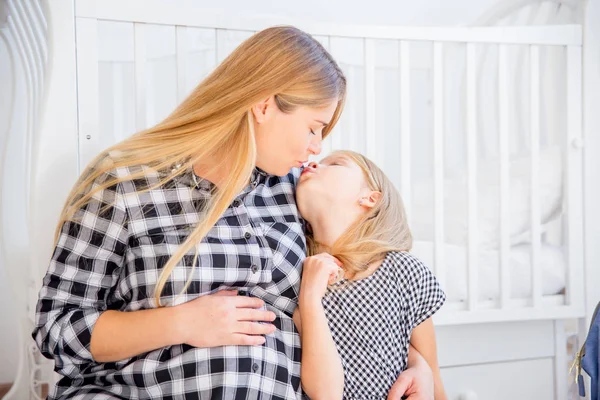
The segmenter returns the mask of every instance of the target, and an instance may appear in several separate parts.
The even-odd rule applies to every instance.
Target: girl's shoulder
[[[411,253],[406,251],[393,251],[388,253],[386,259],[389,264],[395,267],[401,271],[405,273],[421,273],[429,269],[418,257]]]
[[[423,281],[433,276],[431,269],[412,253],[404,251],[395,251],[393,252],[389,252],[386,258],[388,264],[388,268],[392,270],[394,275],[398,280],[400,285],[404,287],[408,286],[413,287],[419,287]]]

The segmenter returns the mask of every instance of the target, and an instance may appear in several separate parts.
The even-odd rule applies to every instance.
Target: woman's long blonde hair
[[[380,168],[365,156],[352,151],[334,151],[331,156],[338,156],[345,157],[356,163],[362,170],[369,189],[381,193],[380,199],[376,202],[375,206],[353,223],[327,251],[342,262],[346,276],[350,277],[367,269],[371,263],[383,259],[389,251],[409,251],[412,247],[412,235],[408,223],[405,209],[402,198],[393,184]],[[319,244],[314,239],[311,233],[307,232],[308,255],[315,255],[319,250]]]
[[[210,199],[202,209],[200,222],[166,263],[156,285],[154,299],[159,307],[161,294],[172,271],[186,253],[203,239],[242,189],[247,186],[256,163],[256,150],[252,106],[273,95],[279,110],[289,113],[301,106],[318,108],[326,106],[337,100],[338,104],[332,120],[323,131],[323,137],[327,136],[338,120],[343,108],[346,92],[346,80],[339,66],[321,44],[308,34],[294,27],[284,26],[268,28],[255,34],[240,45],[164,120],[155,126],[140,132],[107,149],[90,162],[69,194],[58,224],[55,237],[56,243],[64,222],[76,219],[75,214],[90,201],[95,193],[126,181],[142,178],[148,172],[141,168],[128,176],[101,178],[120,167],[145,166],[162,173],[159,184],[139,189],[138,194],[167,184],[203,159],[222,160],[211,168],[227,171],[227,181],[214,190]],[[186,291],[193,277],[191,272],[181,293]],[[194,266],[198,255],[196,250]]]

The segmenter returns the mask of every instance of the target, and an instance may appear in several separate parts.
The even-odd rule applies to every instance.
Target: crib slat
[[[582,106],[582,48],[578,46],[567,46],[567,124],[568,130],[566,147],[566,166],[567,170],[565,188],[566,231],[568,253],[567,300],[569,305],[579,310],[584,310],[584,296],[583,279],[584,273],[583,244],[583,151]]]
[[[336,136],[340,134],[337,132],[337,128],[333,128],[335,129],[331,132],[330,132],[329,136],[322,141],[322,147],[321,154],[315,158],[319,160],[325,157],[333,150],[332,145],[332,135]],[[316,36],[315,38],[322,44],[324,48],[328,51],[330,50],[330,36]]]
[[[438,279],[443,286],[445,282],[444,237],[444,175],[443,175],[444,163],[444,62],[443,58],[444,54],[443,44],[440,42],[434,42],[433,70],[434,80],[433,84],[434,106],[433,112],[434,118],[433,151],[434,157],[434,255],[435,271]]]
[[[183,101],[187,94],[187,61],[188,57],[187,34],[187,28],[182,26],[176,26],[176,52],[177,74],[177,96],[178,102]]]
[[[401,146],[400,150],[401,176],[401,193],[407,214],[410,221],[412,196],[411,183],[411,123],[410,92],[411,88],[410,83],[410,43],[406,41],[400,41],[399,46],[400,80],[400,140]]]
[[[78,35],[76,56],[77,60],[78,123],[79,141],[79,164],[80,172],[97,154],[100,143],[99,132],[98,101],[99,97],[98,50],[98,25],[96,19],[83,19],[79,18],[76,22],[77,35]]]
[[[341,129],[342,123],[340,122],[347,120],[350,116],[351,100],[348,95],[352,82],[349,81],[348,76],[346,76],[347,80],[347,92],[345,108],[341,118],[333,132],[331,132],[331,136],[329,140],[331,148],[334,151],[342,149],[342,137],[347,135],[349,133],[344,131],[341,135],[339,131]],[[339,38],[335,38],[329,37],[329,52],[335,57],[336,51],[338,47],[343,49],[343,46],[339,44]],[[338,42],[338,46],[334,45]]]
[[[383,152],[378,150],[377,139],[375,113],[375,40],[366,38],[364,42],[365,86],[365,113],[366,155],[382,168],[384,167],[382,157]]]
[[[222,29],[215,28],[217,29],[214,29],[215,45],[215,66],[219,65],[221,61],[221,57],[220,50],[221,46],[222,46],[220,38]]]
[[[478,235],[478,226],[477,222],[478,212],[477,179],[477,66],[476,51],[475,44],[469,43],[467,47],[467,161],[468,231],[468,307],[470,311],[476,309],[478,300],[478,243],[477,239]]]
[[[357,95],[358,90],[356,83],[358,82],[357,71],[353,66],[349,66],[346,73],[348,84],[347,108],[346,116],[352,117],[350,118],[351,123],[344,127],[349,130],[343,134],[345,135],[340,135],[346,144],[343,148],[359,152],[365,151],[358,146],[358,131],[363,129],[363,127],[359,127],[357,122],[353,120],[353,117],[357,115],[360,111],[360,107],[358,107],[360,98]]]
[[[532,303],[534,307],[539,307],[541,303],[542,289],[541,283],[542,275],[540,261],[541,239],[541,225],[540,194],[539,175],[538,171],[539,165],[540,129],[540,93],[539,46],[530,46],[530,118],[531,178],[531,236],[532,249],[531,254],[532,276]]]
[[[112,101],[113,121],[113,133],[117,141],[120,141],[126,138],[131,132],[124,133],[124,126],[125,116],[124,112],[125,108],[124,101],[124,88],[123,65],[119,63],[112,63],[112,70],[113,77],[112,84],[112,89],[113,97]]]
[[[147,116],[147,112],[146,107],[147,103],[146,78],[146,25],[142,23],[134,23],[134,52],[135,86],[135,108],[136,112],[135,117],[135,122],[136,130],[140,131],[146,128],[147,124],[146,120]]]
[[[510,278],[509,261],[510,253],[509,230],[509,205],[510,197],[509,188],[510,182],[509,167],[510,169],[509,158],[509,114],[508,109],[509,105],[508,80],[508,66],[507,45],[499,45],[499,78],[498,82],[499,88],[499,141],[500,163],[499,167],[500,175],[500,275],[501,308],[507,308],[510,297]]]
[[[216,60],[215,65],[219,65],[227,56],[226,48],[226,30],[217,28],[215,34],[216,39],[215,40],[215,52]]]

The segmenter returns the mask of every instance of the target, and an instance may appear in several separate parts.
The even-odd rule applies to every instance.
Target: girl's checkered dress
[[[386,257],[381,266],[369,277],[356,281],[343,280],[329,287],[323,300],[323,304],[333,338],[341,357],[345,373],[344,400],[386,399],[389,391],[401,372],[406,369],[409,345],[412,329],[431,316],[444,304],[445,296],[436,279],[428,268],[410,253],[400,252],[390,252]]]

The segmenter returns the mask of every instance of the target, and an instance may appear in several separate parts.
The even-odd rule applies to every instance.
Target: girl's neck
[[[369,264],[369,265],[366,270],[362,271],[359,272],[348,278],[349,279],[355,281],[367,278],[376,272],[378,268],[382,265],[384,259],[380,259]]]
[[[310,223],[314,240],[318,245],[318,252],[330,252],[330,250],[337,241],[352,224],[356,220],[357,216],[343,211],[330,210],[326,215],[320,215],[310,219]]]

